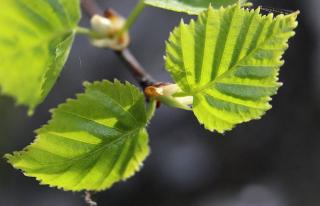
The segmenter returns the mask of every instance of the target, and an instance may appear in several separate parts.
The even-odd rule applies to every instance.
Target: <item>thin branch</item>
[[[128,69],[139,84],[142,88],[143,89],[147,87],[148,86],[152,85],[156,82],[152,76],[148,74],[135,57],[131,52],[129,49],[126,49],[122,51],[114,51],[122,62],[126,65]],[[94,0],[82,0],[81,3],[84,10],[89,16],[93,16],[95,14],[103,14],[102,10],[99,8]]]
[[[102,15],[103,13],[102,11],[98,6],[94,0],[81,0],[81,5],[82,7],[85,11],[90,17],[96,14]]]
[[[119,51],[115,51],[115,52],[119,57],[128,67],[130,71],[133,76],[143,89],[147,87],[148,86],[152,85],[156,82],[151,75],[148,74],[140,64],[130,51],[129,49],[124,49],[126,50]]]
[[[84,198],[85,202],[87,205],[88,206],[97,206],[97,203],[96,202],[92,200],[92,196],[91,192],[87,191],[85,191]]]

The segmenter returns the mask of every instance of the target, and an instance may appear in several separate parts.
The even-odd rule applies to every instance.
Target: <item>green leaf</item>
[[[29,106],[30,112],[40,103],[43,101],[53,86],[61,70],[67,59],[74,36],[74,31],[80,18],[80,0],[2,0],[1,3],[2,8],[0,14],[0,86],[3,94],[9,95],[16,98],[17,104],[21,104]]]
[[[151,6],[157,7],[161,8],[178,12],[184,12],[190,14],[198,14],[206,10],[210,4],[213,8],[219,8],[222,6],[224,7],[238,3],[241,5],[245,4],[246,0],[145,0],[145,3]]]
[[[293,30],[297,25],[296,19],[298,12],[286,16],[280,15],[274,18],[272,14],[265,16],[259,14],[259,9],[253,10],[242,9],[238,6],[233,6],[216,10],[211,8],[207,11],[201,14],[196,22],[192,21],[189,25],[183,23],[171,33],[166,50],[166,68],[185,94],[194,97],[193,111],[201,124],[211,131],[215,130],[222,133],[227,130],[231,130],[237,124],[260,118],[270,107],[269,102],[281,84],[277,81],[279,69],[284,63],[281,59],[284,52],[288,47],[287,40],[295,34]]]
[[[85,83],[86,90],[84,94],[78,95],[76,100],[69,100],[52,111],[53,115],[52,119],[48,124],[37,131],[37,137],[35,142],[20,152],[16,152],[12,155],[6,155],[7,159],[14,167],[23,171],[26,176],[36,177],[42,184],[46,184],[69,190],[77,191],[84,190],[102,190],[108,188],[116,182],[126,179],[134,174],[141,166],[143,161],[149,153],[148,140],[148,135],[145,128],[147,123],[147,118],[144,95],[135,87],[129,83],[121,84],[118,80],[113,83],[106,81],[91,84]]]

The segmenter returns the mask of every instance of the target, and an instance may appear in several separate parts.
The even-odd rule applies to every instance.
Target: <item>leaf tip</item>
[[[184,26],[185,24],[183,17],[180,21],[180,26]]]
[[[293,18],[297,18],[300,13],[300,10],[296,10],[296,11],[288,15],[295,17]]]
[[[27,114],[29,117],[33,116],[33,115],[35,111],[34,107],[29,107]]]
[[[281,82],[277,82],[277,87],[279,87],[279,88],[283,86],[284,84]]]
[[[22,152],[18,152],[16,151],[12,153],[8,153],[3,156],[3,159],[14,168],[18,169],[20,168],[16,167],[16,163],[19,161],[22,154],[22,153],[24,150]]]
[[[3,158],[5,160],[9,163],[11,164],[12,154],[8,153],[4,155]]]

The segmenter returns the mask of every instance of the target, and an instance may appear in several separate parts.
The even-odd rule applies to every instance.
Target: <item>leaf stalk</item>
[[[87,28],[83,27],[77,27],[75,30],[76,33],[78,34],[82,34],[90,36],[91,34],[91,30]]]
[[[136,21],[138,17],[142,12],[144,9],[146,5],[144,2],[144,0],[140,0],[140,2],[139,2],[131,13],[129,17],[128,17],[124,26],[120,31],[118,35],[122,35],[124,33],[129,31],[129,30],[133,25]]]

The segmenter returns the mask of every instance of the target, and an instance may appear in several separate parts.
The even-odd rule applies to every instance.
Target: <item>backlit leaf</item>
[[[1,0],[0,25],[0,89],[3,94],[13,96],[16,100],[17,104],[21,104],[29,106],[30,112],[40,103],[43,101],[54,84],[68,56],[74,36],[74,30],[80,18],[80,4],[79,0]]]
[[[288,39],[294,35],[294,30],[297,25],[296,19],[298,12],[285,16],[281,15],[274,18],[272,14],[264,16],[259,13],[259,9],[255,10],[242,9],[238,5],[217,10],[211,8],[200,15],[197,21],[193,21],[189,24],[182,23],[171,33],[166,50],[166,65],[167,69],[186,95],[194,96],[193,111],[198,119],[207,129],[222,132],[232,129],[237,124],[260,118],[271,107],[269,103],[272,95],[276,94],[279,85],[278,78],[279,69],[284,63],[281,59],[284,52],[288,47]]]
[[[151,6],[157,7],[178,12],[184,12],[190,14],[198,14],[206,10],[209,6],[210,5],[215,8],[219,8],[222,6],[224,7],[238,3],[242,5],[247,1],[245,0],[145,0],[145,3]]]
[[[149,153],[148,140],[148,135],[145,128],[147,123],[147,118],[144,95],[135,87],[129,83],[121,84],[118,80],[113,83],[108,81],[104,81],[91,84],[85,83],[86,90],[84,94],[79,94],[75,100],[69,100],[53,111],[52,120],[46,125],[37,131],[37,136],[36,141],[22,151],[6,156],[8,160],[14,167],[23,171],[25,175],[35,177],[44,184],[74,191],[85,190],[102,190],[108,188],[116,182],[127,179],[140,169],[143,161]]]

